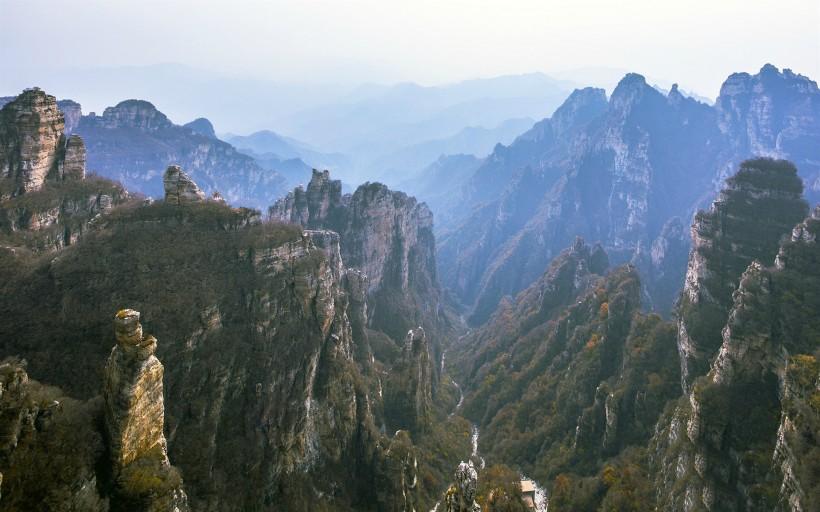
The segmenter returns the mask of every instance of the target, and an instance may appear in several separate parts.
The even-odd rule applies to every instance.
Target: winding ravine
[[[522,474],[520,478],[531,480],[535,485],[535,507],[536,512],[547,512],[549,504],[548,496],[545,489],[539,486],[538,483]],[[471,423],[471,438],[472,450],[470,458],[472,460],[478,461],[480,469],[484,469],[486,464],[485,460],[479,453],[478,447],[480,434],[479,426]],[[452,417],[462,406],[464,399],[464,394],[460,384],[451,377],[449,377],[459,392],[459,399],[457,403],[449,414],[448,418]],[[446,356],[449,347],[442,352],[440,368],[440,375],[444,374]],[[437,512],[442,502],[438,501],[429,512]],[[469,331],[460,337],[459,341],[470,332]]]

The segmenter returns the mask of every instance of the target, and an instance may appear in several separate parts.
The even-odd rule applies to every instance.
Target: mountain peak
[[[761,68],[759,72],[760,75],[772,74],[779,75],[780,73],[779,69],[775,66],[770,63],[765,63]]]
[[[211,138],[216,138],[215,130],[212,123],[208,119],[200,117],[184,125],[184,127],[191,129],[195,133]]]
[[[103,114],[103,123],[106,128],[134,128],[148,132],[155,131],[172,126],[171,121],[151,103],[144,100],[131,99],[120,102],[116,106],[106,108]]]
[[[648,85],[643,75],[635,73],[628,73],[618,84],[611,94],[610,103],[613,108],[618,111],[625,111],[629,109],[647,95],[663,96],[654,88]]]

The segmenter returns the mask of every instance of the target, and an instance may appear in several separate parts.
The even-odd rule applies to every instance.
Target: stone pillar
[[[103,394],[105,403],[105,422],[115,473],[138,458],[149,456],[167,464],[166,443],[164,436],[163,366],[154,355],[157,343],[153,336],[144,336],[140,322],[140,312],[124,308],[115,315],[114,323],[116,342],[105,369]]]

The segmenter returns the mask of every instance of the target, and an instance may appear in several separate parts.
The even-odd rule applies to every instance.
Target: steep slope
[[[816,428],[820,411],[817,406],[820,373],[816,360],[820,343],[820,324],[816,313],[820,298],[820,253],[816,240],[820,225],[820,210],[815,209],[811,217],[795,227],[790,238],[781,245],[773,266],[753,261],[740,277],[725,324],[718,327],[722,342],[708,374],[695,380],[688,395],[659,423],[653,444],[658,504],[669,510],[816,510],[820,499],[815,475],[820,465],[820,449]]]
[[[271,219],[298,224],[310,229],[329,229],[340,234],[342,258],[347,265],[361,269],[368,278],[368,292],[370,299],[369,326],[384,332],[396,341],[403,340],[407,331],[421,325],[433,339],[436,360],[441,342],[439,338],[448,328],[448,321],[443,314],[435,262],[435,245],[432,214],[425,204],[401,192],[395,192],[380,183],[367,183],[358,187],[353,194],[342,195],[340,181],[330,179],[329,172],[314,171],[313,176],[306,189],[299,187],[268,209]]]
[[[679,350],[681,355],[683,387],[688,392],[693,379],[706,373],[721,343],[720,329],[732,307],[732,296],[740,276],[752,261],[758,261],[765,265],[771,265],[777,253],[781,238],[807,214],[807,206],[802,197],[802,184],[795,168],[790,162],[765,159],[745,161],[737,173],[726,181],[725,187],[708,212],[698,212],[692,227],[692,248],[678,312]]]
[[[819,207],[800,223],[791,221],[806,214],[801,182],[792,163],[767,159],[744,161],[709,212],[699,212],[692,227],[693,245],[678,325],[640,312],[641,287],[635,269],[626,265],[604,273],[607,263],[602,249],[592,250],[580,241],[554,259],[547,272],[512,301],[505,298],[487,323],[466,335],[448,353],[448,365],[465,386],[462,413],[480,428],[479,451],[489,464],[505,463],[550,486],[550,510],[738,510],[815,510],[820,496],[814,474],[820,466],[818,437],[820,378],[820,329],[816,312],[820,299]],[[719,340],[699,352],[679,348],[693,340]],[[690,303],[689,291],[695,291],[700,302]],[[677,380],[686,372],[683,395]]]
[[[92,114],[82,117],[75,131],[85,139],[88,150],[88,168],[101,175],[121,182],[128,190],[155,197],[162,197],[162,174],[168,165],[177,164],[187,169],[208,195],[218,190],[230,203],[259,208],[267,207],[284,192],[284,179],[274,171],[263,169],[250,157],[239,152],[231,145],[187,127],[175,125],[148,101],[128,100],[106,109],[101,116]]]
[[[419,343],[406,360],[423,364],[428,371],[413,382],[421,413],[413,426],[399,420],[401,431],[389,437],[379,432],[376,421],[383,422],[381,387],[384,372],[369,353],[367,328],[367,280],[361,272],[345,268],[337,233],[262,222],[256,210],[232,209],[218,200],[207,200],[189,175],[173,165],[164,173],[165,201],[121,205],[99,219],[97,225],[76,244],[62,249],[57,258],[5,250],[0,253],[0,351],[25,357],[32,375],[60,386],[73,396],[84,399],[96,394],[101,373],[111,383],[135,382],[127,371],[116,372],[103,368],[109,347],[99,342],[110,321],[103,313],[131,303],[140,309],[143,322],[164,342],[155,348],[164,365],[164,403],[168,455],[185,475],[186,491],[192,510],[401,510],[428,506],[445,484],[440,474],[468,452],[469,428],[459,419],[436,425],[447,415],[431,399],[435,366],[426,343]],[[135,443],[127,432],[139,423],[116,411],[115,406],[128,400],[107,400],[108,416],[120,427],[112,430],[117,446],[157,447],[156,436]],[[145,392],[130,394],[144,418],[158,418],[156,391],[159,380],[139,377],[135,381]],[[153,351],[153,338],[134,336],[138,329],[127,330],[124,339],[138,339],[135,354]],[[150,354],[134,363],[156,377],[156,366]],[[138,471],[165,460],[152,456]],[[135,315],[125,310],[120,320],[126,322]]]
[[[515,304],[501,309],[489,324],[464,341],[479,349],[468,383],[472,390],[465,399],[464,412],[481,426],[481,451],[487,459],[515,465],[531,476],[546,482],[564,470],[580,474],[594,474],[606,458],[617,454],[630,445],[639,445],[648,440],[653,425],[667,400],[679,393],[674,382],[678,370],[674,359],[673,328],[656,317],[640,316],[640,286],[635,270],[627,267],[615,269],[606,277],[590,273],[587,267],[589,260],[577,258],[590,249],[578,246],[560,257],[543,279],[517,297]]]

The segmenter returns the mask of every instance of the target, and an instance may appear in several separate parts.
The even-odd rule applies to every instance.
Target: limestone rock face
[[[817,339],[811,333],[820,327],[815,310],[819,302],[820,258],[816,237],[820,227],[820,211],[795,226],[791,237],[783,236],[774,266],[752,261],[738,279],[723,325],[703,324],[722,340],[708,373],[696,379],[685,399],[658,424],[652,444],[659,507],[668,510],[811,510],[817,508],[818,485],[810,475],[817,470],[817,436],[817,413],[809,404],[817,395],[820,372],[816,359]],[[758,222],[754,235],[765,239],[766,224]],[[757,208],[757,220],[769,218],[765,209]]]
[[[731,173],[738,162],[753,155],[787,159],[794,162],[804,180],[808,200],[815,202],[820,199],[820,166],[816,160],[815,142],[820,134],[820,90],[815,82],[789,69],[779,70],[771,64],[765,64],[757,74],[739,73],[732,74],[723,84],[715,106],[720,128],[728,140],[732,157],[724,172]]]
[[[432,332],[437,332],[439,291],[435,263],[435,246],[432,215],[427,206],[401,192],[396,192],[379,183],[368,183],[361,186],[351,195],[341,195],[341,181],[331,179],[328,171],[314,171],[306,190],[299,187],[269,208],[269,216],[273,220],[298,224],[309,229],[330,229],[340,234],[342,258],[347,266],[359,269],[366,275],[371,306],[369,317],[370,326],[382,330],[395,339],[402,339],[407,330],[416,326],[406,320],[416,314],[423,319],[424,327]]]
[[[388,426],[392,429],[407,429],[414,433],[421,433],[430,429],[433,417],[432,406],[432,388],[433,372],[429,346],[423,328],[419,327],[408,332],[406,336],[402,353],[399,361],[392,369],[385,385],[385,415]]]
[[[820,90],[814,81],[788,70],[779,71],[768,64],[756,74],[738,73],[728,78],[714,107],[685,96],[675,87],[666,96],[646,83],[646,79],[632,73],[624,77],[607,101],[603,91],[576,91],[552,117],[540,122],[508,146],[499,145],[462,184],[463,194],[454,194],[449,206],[435,210],[440,232],[437,258],[442,285],[456,293],[463,303],[474,308],[467,320],[476,325],[487,320],[502,297],[520,292],[537,279],[552,258],[578,235],[601,242],[614,263],[633,261],[641,273],[646,305],[662,313],[669,313],[679,293],[681,280],[648,263],[654,241],[664,238],[663,229],[675,216],[687,222],[698,209],[707,206],[743,160],[763,156],[788,159],[796,164],[811,203],[820,201],[820,167],[816,140],[820,139]],[[444,226],[453,210],[467,213]],[[672,261],[679,256],[678,242],[670,245]]]
[[[154,354],[156,350],[156,339],[151,336],[144,337],[139,319],[139,312],[131,310],[122,310],[115,316],[115,332],[117,344],[112,351],[105,372],[104,396],[106,404],[106,424],[109,435],[113,462],[119,470],[155,449],[165,454],[166,450],[164,432],[164,398],[162,382],[164,368]]]
[[[189,176],[178,165],[171,165],[167,169],[163,178],[163,183],[165,191],[165,201],[170,204],[180,205],[203,201],[205,200],[205,194]]]
[[[61,168],[59,174],[62,178],[79,179],[84,179],[86,172],[86,149],[81,137],[77,135],[71,135],[68,139],[64,151],[64,156]]]
[[[446,494],[445,501],[445,512],[480,512],[481,508],[475,501],[478,476],[472,461],[460,463],[454,474],[455,483],[451,485]]]
[[[713,163],[720,148],[711,142],[720,136],[712,109],[688,97],[666,96],[653,88],[638,74],[625,75],[606,103],[603,92],[575,93],[547,124],[563,128],[550,130],[550,137],[529,137],[530,145],[518,140],[507,148],[498,148],[477,172],[476,176],[495,173],[509,177],[489,195],[457,229],[450,229],[440,238],[438,258],[443,284],[456,292],[465,304],[475,306],[470,322],[477,325],[487,320],[502,297],[516,294],[537,279],[549,262],[578,235],[601,243],[615,263],[629,262],[641,247],[645,252],[662,232],[665,223],[674,216],[684,217],[711,184],[714,176]],[[645,275],[645,292],[655,288]]]
[[[77,135],[68,135],[63,131],[64,119],[55,99],[38,89],[30,89],[8,102],[0,113],[0,197],[3,201],[0,207],[0,233],[13,236],[15,245],[20,244],[35,252],[57,250],[74,243],[91,228],[94,220],[115,205],[128,199],[128,193],[117,184],[99,178],[85,179],[87,154],[83,139]]]
[[[5,105],[0,112],[0,176],[10,184],[11,196],[38,190],[49,175],[57,169],[65,141],[63,132],[65,123],[63,113],[58,109],[56,99],[39,89],[35,88],[25,91],[13,101]]]
[[[793,226],[805,216],[807,208],[801,196],[802,184],[793,165],[784,161],[760,159],[745,162],[737,174],[727,181],[725,188],[708,212],[701,212],[696,216],[692,228],[692,244],[680,307],[678,344],[681,357],[683,388],[687,391],[695,377],[707,373],[709,364],[721,344],[720,329],[732,305],[732,293],[741,274],[754,259],[771,266],[777,253],[780,239],[791,231]]]

